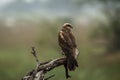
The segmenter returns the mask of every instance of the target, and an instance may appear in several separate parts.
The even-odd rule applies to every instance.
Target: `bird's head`
[[[72,25],[69,23],[65,23],[63,26],[63,28],[71,30],[72,29],[73,29]]]

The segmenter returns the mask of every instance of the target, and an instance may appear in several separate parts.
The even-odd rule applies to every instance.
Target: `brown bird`
[[[64,65],[67,73],[66,74],[67,78],[71,76],[68,75],[68,68],[70,71],[75,70],[76,67],[78,67],[78,64],[76,59],[79,52],[77,48],[76,41],[75,43],[75,38],[72,33],[71,30],[73,28],[71,24],[70,23],[66,23],[61,27],[63,28],[59,31],[58,36],[59,45],[61,48],[63,52],[66,57],[66,65]]]

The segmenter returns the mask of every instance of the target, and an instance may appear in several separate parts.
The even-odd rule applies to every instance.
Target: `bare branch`
[[[35,47],[32,47],[32,51],[31,52],[35,58],[37,63],[38,66],[39,64],[39,60],[37,56],[37,54],[35,50]]]
[[[36,69],[33,70],[28,73],[22,80],[45,80],[44,77],[45,77],[45,73],[46,73],[51,70],[62,65],[64,65],[65,61],[66,63],[66,58],[62,57],[63,58],[58,58],[50,61],[48,62],[49,61],[39,64],[38,68],[37,66]],[[50,79],[52,77],[51,75]],[[42,64],[42,65],[41,66],[41,64]],[[49,77],[48,78],[49,80]]]
[[[46,78],[44,79],[47,80],[55,76],[56,75],[52,75]]]
[[[62,65],[64,65],[65,67],[66,61],[66,57],[56,58],[58,59],[51,60],[41,63],[39,62],[36,51],[35,52],[35,47],[32,47],[32,52],[31,52],[35,58],[37,63],[36,68],[27,73],[28,74],[21,79],[24,80],[47,80],[55,76],[56,75],[52,75],[46,78],[45,79],[45,74],[51,70]],[[66,78],[69,78],[70,77],[68,73],[67,69],[65,69],[67,73],[66,74]]]

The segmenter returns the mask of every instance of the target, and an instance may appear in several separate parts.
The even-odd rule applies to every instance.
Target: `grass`
[[[72,78],[68,80],[72,80],[105,80],[120,80],[120,61],[109,64],[105,63],[99,59],[103,59],[101,58],[94,58],[94,56],[92,56],[92,53],[93,51],[91,47],[85,47],[85,46],[80,48],[81,50],[78,60],[79,64],[79,68],[77,68],[75,72],[70,72]],[[19,80],[29,71],[34,68],[36,64],[35,63],[34,57],[30,54],[30,49],[25,49],[21,48],[19,49],[12,50],[10,49],[4,49],[0,50],[0,80]],[[40,61],[45,61],[59,57],[60,55],[58,51],[59,50],[54,50],[54,48],[52,48],[48,47],[47,50],[44,50],[39,48],[38,53]],[[65,74],[64,69],[61,65],[61,67],[55,69],[50,72],[46,75],[46,77],[52,74],[55,74],[55,78],[54,76],[51,80],[66,80],[65,78]]]

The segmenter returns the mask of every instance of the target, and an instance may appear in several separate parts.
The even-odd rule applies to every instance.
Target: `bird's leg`
[[[71,78],[71,77],[68,72],[67,63],[64,64],[64,65],[66,77],[67,79],[70,78]]]

